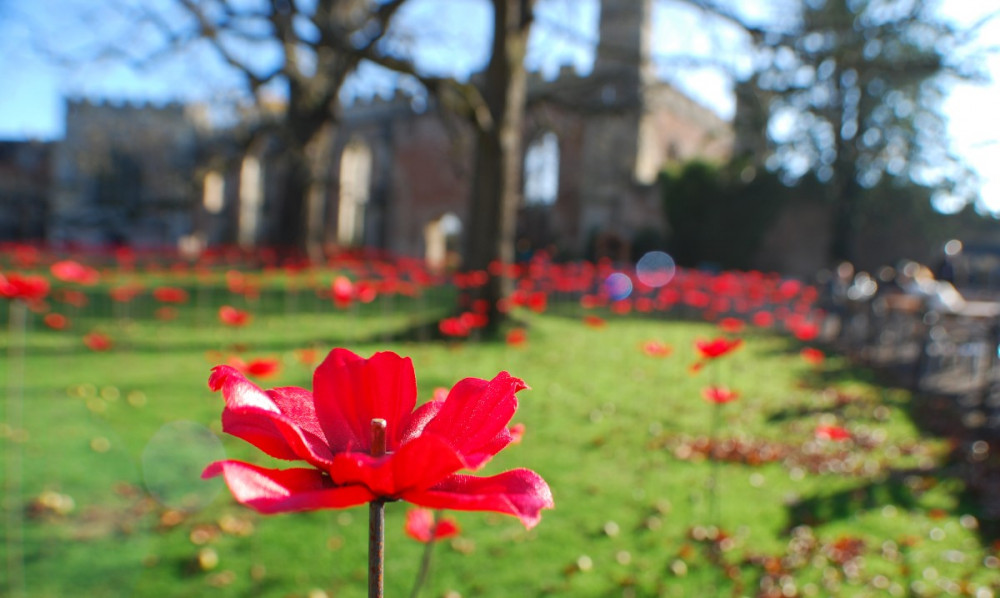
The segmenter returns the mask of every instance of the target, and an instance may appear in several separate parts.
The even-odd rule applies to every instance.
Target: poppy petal
[[[523,381],[510,375],[506,372],[501,372],[490,381],[474,378],[467,378],[460,381],[452,388],[438,412],[424,428],[422,433],[438,435],[449,440],[466,460],[470,468],[477,468],[512,441],[507,427],[517,408],[518,402],[515,393],[528,387]]]
[[[404,493],[401,498],[414,504],[430,508],[475,511],[493,511],[517,516],[526,528],[530,529],[540,521],[540,510],[554,506],[551,490],[542,478],[534,472],[526,469],[516,469],[489,477],[458,475],[450,476],[429,490]]]
[[[285,416],[254,407],[242,407],[232,408],[226,407],[222,414],[223,431],[231,435],[242,439],[271,456],[279,459],[292,460],[302,459],[318,467],[325,468],[330,464],[333,455],[324,440],[302,429]]]
[[[426,426],[440,411],[444,403],[444,400],[432,400],[421,405],[411,414],[406,428],[404,429],[399,442],[403,444],[417,437],[422,433]]]
[[[318,425],[312,406],[311,393],[303,389],[281,388],[265,392],[248,380],[234,368],[229,366],[216,366],[208,383],[213,390],[222,390],[226,405],[222,414],[223,431],[246,441],[273,457],[288,460],[302,459],[321,467],[329,464],[332,454]]]
[[[329,471],[333,479],[339,484],[363,484],[379,497],[398,497],[401,492],[413,490],[423,490],[431,487],[465,466],[464,460],[446,440],[433,436],[423,435],[404,445],[395,453],[381,457],[360,453],[337,454]]]
[[[348,350],[339,348],[332,351],[315,371],[313,386],[317,415],[333,452],[350,451],[368,452],[371,446],[370,429],[372,419],[381,418],[387,421],[386,440],[388,452],[396,449],[416,402],[416,383],[412,361],[390,352],[378,352],[367,360]]]
[[[362,486],[335,486],[329,477],[312,468],[268,469],[237,461],[228,460],[211,463],[201,475],[205,479],[223,475],[232,494],[237,501],[265,514],[333,508],[343,508],[363,504],[374,499],[372,493]]]
[[[265,391],[284,416],[290,419],[302,430],[326,442],[325,435],[315,411],[315,404],[312,392],[298,387],[279,387]]]
[[[253,407],[275,413],[280,413],[280,409],[266,392],[248,380],[234,367],[227,365],[219,365],[212,368],[209,380],[209,387],[216,392],[221,390],[227,407]]]

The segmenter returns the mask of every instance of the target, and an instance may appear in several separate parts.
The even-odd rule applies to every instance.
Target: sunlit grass
[[[388,349],[413,357],[421,400],[467,376],[488,378],[505,369],[529,383],[514,421],[526,424],[525,439],[490,462],[486,474],[518,466],[536,469],[551,485],[557,505],[529,532],[513,518],[481,513],[456,513],[462,536],[438,547],[425,596],[623,596],[692,596],[757,595],[768,557],[784,558],[785,582],[802,595],[941,595],[954,584],[997,589],[997,571],[976,534],[974,512],[961,502],[962,486],[945,463],[946,441],[928,436],[910,419],[910,394],[878,386],[870,375],[832,356],[818,369],[799,358],[799,345],[781,336],[750,330],[743,348],[692,375],[693,340],[720,334],[714,324],[608,316],[605,327],[585,327],[575,309],[554,309],[550,315],[517,312],[529,335],[523,347],[400,340],[394,333],[447,309],[449,297],[441,290],[428,297],[338,309],[303,292],[295,300],[276,290],[243,305],[255,315],[246,329],[226,329],[217,323],[215,294],[181,307],[174,321],[153,319],[155,304],[130,306],[133,320],[112,320],[113,306],[90,305],[73,314],[71,329],[51,332],[32,320],[26,349],[23,429],[3,428],[0,443],[5,456],[20,459],[23,475],[21,495],[5,497],[4,509],[25,510],[23,556],[29,596],[305,596],[318,589],[333,597],[365,595],[366,509],[263,517],[235,504],[219,480],[201,481],[195,472],[219,454],[266,463],[259,451],[220,433],[221,398],[207,388],[208,370],[241,346],[243,355],[279,357],[283,370],[262,386],[311,386],[311,367],[297,361],[296,348],[345,346],[362,355]],[[700,397],[703,386],[723,383],[742,392],[739,401],[722,406],[721,437],[791,451],[785,460],[762,464],[724,463],[719,467],[720,520],[709,521],[706,484],[710,463],[684,451],[708,433],[711,406]],[[402,534],[405,504],[387,506],[387,596],[408,596],[423,548]],[[819,422],[847,427],[857,440],[842,444],[816,442],[812,435]],[[97,327],[112,336],[117,346],[104,354],[85,350],[79,337]],[[709,563],[715,524],[731,537],[721,554],[732,575]],[[860,539],[860,559],[844,565],[830,546]],[[668,357],[647,357],[640,346],[654,338],[674,348]],[[805,546],[817,539],[807,565],[796,566],[788,545]],[[73,508],[55,509],[39,504],[39,496],[71,498]],[[848,473],[823,470],[835,461],[852,467]]]

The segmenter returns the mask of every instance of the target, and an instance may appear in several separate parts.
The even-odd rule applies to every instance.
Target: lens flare
[[[676,271],[676,266],[672,257],[666,253],[659,251],[653,251],[647,253],[641,257],[636,266],[636,273],[638,278],[644,285],[655,288],[664,286],[670,282],[674,276]]]
[[[185,512],[196,512],[207,506],[221,490],[221,483],[207,484],[199,477],[205,462],[225,458],[225,453],[221,440],[208,428],[192,421],[176,421],[165,424],[150,439],[142,454],[142,472],[146,488],[157,501],[166,507]]]
[[[615,272],[608,276],[604,283],[604,287],[611,299],[617,301],[625,299],[631,295],[633,288],[632,282],[628,275],[620,272]]]

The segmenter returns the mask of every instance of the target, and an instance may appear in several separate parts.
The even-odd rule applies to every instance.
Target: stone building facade
[[[193,196],[198,192],[195,175],[205,128],[198,126],[191,107],[174,104],[162,106],[100,103],[70,100],[66,104],[66,137],[56,144],[53,159],[53,180],[50,198],[47,240],[59,244],[104,245],[123,244],[139,247],[170,247],[191,230]]]
[[[52,144],[34,141],[0,141],[0,241],[33,241],[44,237],[47,219],[48,199],[50,193]]]
[[[525,133],[525,191],[519,221],[521,250],[547,246],[572,257],[602,253],[622,257],[637,235],[666,229],[656,179],[664,163],[698,158],[725,159],[732,145],[732,130],[727,122],[667,84],[653,79],[649,50],[652,0],[601,0],[600,40],[593,72],[585,77],[565,68],[552,80],[531,74]],[[247,246],[267,244],[273,232],[267,228],[281,199],[280,145],[273,139],[258,140],[247,147],[236,147],[234,133],[208,130],[190,106],[123,106],[68,102],[66,139],[55,149],[53,190],[48,236],[55,242],[116,243],[150,246],[237,244]],[[443,265],[468,219],[473,140],[469,126],[439,108],[399,95],[343,106],[340,122],[328,140],[329,169],[310,200],[311,240],[327,246],[371,246],[409,255],[423,255]]]

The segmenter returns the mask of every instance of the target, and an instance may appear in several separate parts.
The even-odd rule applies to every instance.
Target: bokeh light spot
[[[629,276],[620,272],[615,272],[608,276],[604,283],[605,289],[610,297],[616,301],[628,298],[631,294],[633,289],[633,285]]]
[[[154,498],[166,507],[187,512],[196,512],[209,504],[222,488],[221,484],[208,482],[201,479],[200,474],[207,464],[225,458],[225,452],[221,442],[211,430],[200,424],[188,421],[176,421],[164,425],[149,441],[142,454],[143,477],[147,489]]]
[[[669,283],[675,275],[676,270],[676,266],[672,257],[666,253],[661,251],[651,251],[642,256],[636,266],[636,273],[638,278],[643,284],[653,288],[661,287]]]

